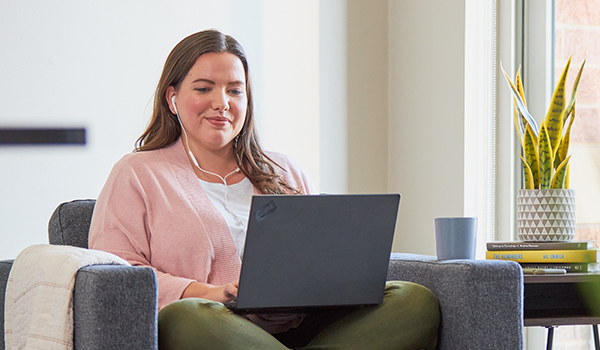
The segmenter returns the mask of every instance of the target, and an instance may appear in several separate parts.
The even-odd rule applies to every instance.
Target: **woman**
[[[98,199],[90,228],[90,247],[116,254],[136,266],[151,266],[156,272],[159,288],[159,341],[161,349],[285,349],[292,347],[328,349],[364,349],[435,348],[439,315],[437,301],[427,289],[410,283],[389,283],[382,306],[352,311],[315,313],[311,315],[251,315],[245,318],[232,314],[221,303],[235,299],[251,198],[252,194],[315,194],[316,190],[306,174],[291,160],[284,155],[262,151],[254,124],[253,106],[247,61],[242,47],[232,38],[212,29],[191,35],[180,42],[167,58],[156,92],[152,119],[147,129],[138,140],[135,152],[122,158],[114,167]]]

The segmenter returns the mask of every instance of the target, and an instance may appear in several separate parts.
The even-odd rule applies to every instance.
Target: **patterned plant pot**
[[[575,221],[575,194],[573,189],[530,189],[528,190],[519,190],[517,201],[517,230],[518,238],[522,241],[570,241],[574,238],[576,222]]]

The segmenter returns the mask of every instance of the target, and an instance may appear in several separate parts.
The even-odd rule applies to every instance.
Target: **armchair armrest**
[[[523,349],[523,278],[522,271],[518,263],[510,261],[484,260],[449,260],[441,261],[432,256],[392,253],[388,273],[388,280],[399,280],[417,283],[429,288],[436,296],[440,303],[442,317],[439,349]]]
[[[95,265],[82,268],[77,272],[73,294],[74,340],[74,349],[96,350],[119,349],[154,350],[158,349],[157,332],[157,286],[155,272],[150,268],[115,265]],[[2,327],[0,350],[4,350],[4,303],[7,279],[12,265],[12,261],[0,261],[0,319]]]
[[[89,350],[118,349],[158,349],[157,332],[157,285],[155,273],[152,269],[148,268],[114,265],[95,265],[82,268],[77,273],[73,298],[74,316],[74,350],[83,349]]]

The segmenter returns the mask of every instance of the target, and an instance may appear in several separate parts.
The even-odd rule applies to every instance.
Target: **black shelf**
[[[0,145],[82,145],[86,144],[86,128],[0,128]]]

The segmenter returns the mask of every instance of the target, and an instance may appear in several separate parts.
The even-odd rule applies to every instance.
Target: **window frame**
[[[520,67],[529,111],[540,124],[544,117],[552,95],[554,76],[554,0],[497,0],[497,61],[513,80]],[[517,155],[520,150],[519,142],[514,129],[512,99],[509,89],[500,69],[498,69],[497,90],[497,98],[496,173],[496,240],[516,240],[516,194],[518,189],[522,188],[522,166]]]

